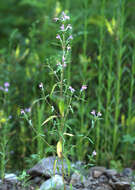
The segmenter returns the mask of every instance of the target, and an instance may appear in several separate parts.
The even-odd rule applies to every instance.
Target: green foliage
[[[123,168],[122,165],[121,161],[120,160],[114,161],[116,160],[111,160],[110,163],[110,167],[111,169],[115,169],[119,172],[121,172]]]
[[[124,135],[123,138],[123,142],[127,142],[131,144],[132,146],[135,142],[135,137],[134,136],[132,137],[131,135],[127,134],[128,135]]]

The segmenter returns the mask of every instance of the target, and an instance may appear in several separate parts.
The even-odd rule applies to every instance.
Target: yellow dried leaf
[[[57,147],[57,154],[59,158],[62,158],[62,144],[61,139],[59,142],[58,140]]]
[[[54,115],[52,116],[51,116],[45,120],[42,124],[42,127],[44,125],[51,120],[55,118],[58,118],[56,117],[58,116]]]

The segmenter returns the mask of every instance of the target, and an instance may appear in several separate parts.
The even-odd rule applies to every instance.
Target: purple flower
[[[29,112],[27,113],[31,112],[31,108],[25,108],[25,112]]]
[[[5,87],[9,87],[11,85],[7,82],[5,82],[4,85]]]
[[[93,116],[96,116],[96,114],[95,110],[92,110],[91,113]]]
[[[95,150],[92,152],[92,156],[96,156],[97,154]]]
[[[62,24],[60,28],[62,30],[60,31],[65,31],[64,24]]]
[[[69,40],[73,40],[73,36],[71,34],[68,39]]]
[[[70,89],[71,93],[74,93],[75,91],[75,89],[70,86],[69,87],[69,91]]]
[[[7,92],[8,92],[8,88],[5,88],[4,91]]]
[[[22,108],[21,110],[21,114],[25,114],[25,112]]]
[[[91,114],[94,116],[98,117],[102,116],[101,112],[98,112],[97,115],[95,110],[92,110]]]
[[[60,35],[58,34],[57,33],[56,39],[61,39]]]
[[[81,92],[87,89],[87,85],[82,85],[80,92],[81,90]]]
[[[70,19],[69,15],[68,17],[63,11],[62,14],[62,21],[65,21]]]
[[[98,117],[102,116],[101,112],[98,112],[97,115]]]

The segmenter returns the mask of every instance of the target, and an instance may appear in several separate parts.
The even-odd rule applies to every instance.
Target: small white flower
[[[92,156],[96,156],[97,154],[95,150],[92,152]]]

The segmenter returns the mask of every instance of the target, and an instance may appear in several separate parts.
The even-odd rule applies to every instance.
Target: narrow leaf
[[[53,116],[51,116],[44,121],[41,126],[45,125],[46,123],[55,118],[57,118],[56,114],[55,116],[54,114]]]

